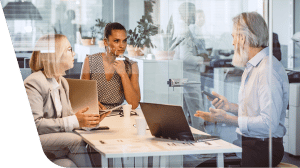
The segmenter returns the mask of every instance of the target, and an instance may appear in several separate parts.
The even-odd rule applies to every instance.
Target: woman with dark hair
[[[81,79],[92,80],[97,80],[98,97],[99,105],[101,109],[109,109],[117,106],[122,104],[126,100],[128,104],[131,104],[133,109],[137,108],[139,104],[140,98],[139,79],[139,75],[137,62],[132,61],[125,57],[125,60],[117,60],[116,58],[123,55],[127,46],[127,36],[126,29],[119,23],[116,22],[112,23],[108,23],[105,28],[104,33],[104,44],[107,52],[92,54],[94,55],[87,55],[83,65]]]

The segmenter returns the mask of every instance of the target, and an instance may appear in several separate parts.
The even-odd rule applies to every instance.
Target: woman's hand
[[[104,114],[100,115],[100,122],[107,116],[112,112],[110,111]]]
[[[217,98],[213,100],[211,99],[207,96],[207,99],[209,99],[215,107],[217,109],[222,109],[226,111],[230,111],[230,104],[227,99],[227,98],[213,91],[212,90],[212,94],[220,99],[219,101]]]
[[[120,60],[115,60],[113,64],[113,66],[116,71],[119,75],[120,76],[126,74],[127,74],[125,69],[125,65],[124,61]]]
[[[100,110],[106,110],[107,108],[98,101],[99,109]]]
[[[81,110],[80,110],[75,114],[78,120],[80,128],[81,127],[95,127],[99,124],[100,120],[100,115],[98,114],[85,114],[85,112],[90,108],[88,107],[85,108]]]

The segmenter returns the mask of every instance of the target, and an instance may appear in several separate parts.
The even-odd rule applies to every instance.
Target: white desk
[[[241,148],[225,141],[221,140],[209,141],[210,143],[216,145],[208,145],[203,142],[191,145],[192,144],[182,144],[183,141],[179,141],[157,138],[152,136],[149,130],[146,131],[146,135],[142,136],[137,135],[134,125],[136,116],[132,116],[129,118],[125,118],[117,116],[105,118],[101,123],[101,125],[105,125],[110,127],[110,130],[85,131],[77,130],[76,132],[80,134],[87,143],[98,152],[101,153],[102,167],[108,167],[108,158],[114,158],[114,167],[118,167],[121,166],[121,158],[126,158],[124,161],[125,167],[133,167],[134,165],[137,167],[148,167],[148,156],[153,156],[153,167],[183,167],[183,155],[198,154],[217,154],[217,167],[224,167],[224,159],[223,154],[225,153],[242,152]],[[203,133],[198,130],[192,128],[192,132],[197,133]]]

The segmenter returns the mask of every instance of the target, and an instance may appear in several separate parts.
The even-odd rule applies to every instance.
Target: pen
[[[206,144],[210,145],[212,144],[206,141],[204,141]]]

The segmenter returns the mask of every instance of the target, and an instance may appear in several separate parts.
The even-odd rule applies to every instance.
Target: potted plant
[[[175,52],[174,47],[172,50],[171,48],[176,40],[176,39],[177,38],[173,39],[173,36],[167,33],[164,33],[162,29],[160,36],[159,34],[159,36],[161,44],[159,48],[154,52],[155,58],[157,60],[169,60],[173,59]]]
[[[152,44],[151,39],[150,37],[156,35],[158,32],[158,27],[152,24],[149,20],[152,17],[149,15],[143,15],[142,18],[138,22],[138,26],[132,31],[131,29],[127,31],[127,40],[128,48],[127,46],[128,55],[131,56],[142,56],[145,54],[141,51],[145,48],[143,47],[151,48],[149,47],[153,48],[156,47]]]
[[[96,23],[94,27],[95,31],[96,34],[98,39],[99,39],[98,42],[100,48],[104,48],[105,47],[104,44],[103,40],[104,36],[104,30],[105,26],[109,23],[106,22],[102,19],[96,19]]]
[[[144,0],[145,9],[145,13],[142,17],[138,22],[138,26],[132,30],[128,30],[127,33],[127,42],[128,46],[127,47],[128,55],[131,56],[142,56],[146,53],[148,53],[150,48],[155,48],[156,46],[152,43],[151,38],[158,33],[158,27],[153,24],[153,22],[151,14],[153,11],[153,4],[156,2],[153,0],[146,0],[145,2]]]
[[[175,45],[176,38],[173,37],[174,33],[174,29],[172,15],[168,23],[166,32],[164,33],[163,29],[162,31],[161,29],[161,33],[157,35],[157,37],[156,38],[160,41],[157,41],[160,45],[154,53],[156,61],[157,60],[169,60],[173,59],[175,53],[174,49],[178,46]]]
[[[95,34],[95,30],[93,26],[89,29],[91,29],[91,36],[82,36],[81,39],[82,45],[87,46],[91,45],[95,45],[95,40],[94,36]],[[79,29],[81,36],[82,34],[81,27],[80,25]]]
[[[139,33],[137,33],[137,28],[135,28],[133,32],[131,29],[127,31],[127,47],[128,55],[133,57],[137,56],[141,56],[144,55],[142,49],[143,51],[143,46],[144,48],[142,41],[141,43],[142,38],[141,38]]]

